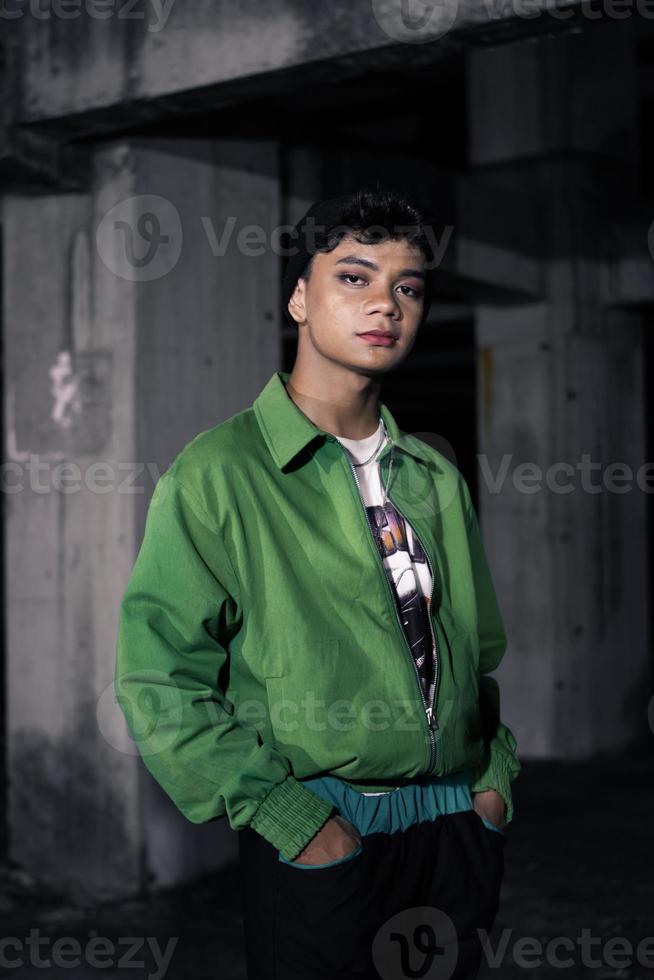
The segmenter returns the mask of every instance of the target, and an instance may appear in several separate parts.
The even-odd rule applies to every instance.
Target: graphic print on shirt
[[[429,597],[421,593],[412,564],[426,565],[427,559],[418,539],[391,502],[387,501],[385,505],[368,505],[366,509],[375,540],[388,578],[390,582],[402,624],[418,670],[421,685],[426,702],[430,703],[433,678],[433,644],[429,620]]]
[[[429,612],[432,577],[426,556],[411,526],[396,509],[389,498],[386,486],[382,486],[379,459],[388,441],[381,417],[376,431],[369,436],[358,440],[336,436],[349,454],[360,495],[391,592],[397,613],[413,657],[425,704],[430,707],[434,699],[436,670],[435,657]]]

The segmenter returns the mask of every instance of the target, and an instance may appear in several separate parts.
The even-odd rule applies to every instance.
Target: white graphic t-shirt
[[[388,441],[387,437],[380,443],[384,424],[380,417],[378,429],[371,436],[358,440],[336,436],[349,453],[358,481],[371,528],[388,578],[402,625],[416,665],[426,705],[431,705],[434,687],[434,652],[428,605],[431,592],[432,580],[425,554],[411,527],[389,500],[385,504],[378,459]],[[362,465],[356,465],[366,460],[370,461]]]

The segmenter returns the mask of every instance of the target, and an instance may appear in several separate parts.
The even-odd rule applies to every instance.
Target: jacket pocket
[[[484,756],[485,749],[483,726],[480,703],[479,664],[479,635],[475,632],[457,633],[448,638],[451,655],[451,663],[453,686],[452,702],[441,706],[441,717],[443,721],[444,735],[448,740],[451,757],[450,765],[453,769],[464,768],[478,763]]]
[[[322,677],[327,677],[338,669],[337,660],[339,649],[339,639],[323,636],[318,638],[307,637],[303,639],[295,637],[289,642],[266,646],[262,658],[261,672],[264,679],[286,677],[289,681],[298,681],[309,686],[315,686],[320,683]]]
[[[500,827],[494,824],[485,818],[473,807],[473,810],[483,825],[483,828],[493,834],[499,835],[500,838],[505,839],[506,837],[506,832]]]
[[[334,680],[339,674],[339,641],[333,637],[316,640],[297,641],[282,650],[268,650],[264,668],[264,677],[266,688],[270,726],[276,742],[283,746],[312,752],[329,743],[330,700],[334,695]]]
[[[273,744],[290,759],[294,775],[299,779],[321,773],[335,773],[344,780],[387,781],[389,774],[416,772],[426,756],[426,721],[413,666],[401,660],[409,657],[408,651],[388,640],[383,659],[365,635],[346,638],[327,635],[302,645],[300,640],[282,651],[283,664],[265,677],[269,731]]]
[[[478,687],[479,653],[479,634],[475,631],[465,631],[453,635],[448,638],[452,656],[452,667],[457,687],[462,681],[469,683],[470,675],[474,677],[476,686]]]
[[[359,857],[363,850],[363,839],[354,850],[343,857],[327,863],[315,865],[311,865],[299,863],[287,860],[278,852],[278,860],[288,866],[302,870],[310,871],[323,870],[339,866],[351,861]]]

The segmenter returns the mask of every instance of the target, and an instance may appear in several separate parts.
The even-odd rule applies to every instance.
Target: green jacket
[[[381,791],[423,775],[471,770],[471,791],[495,788],[507,802],[506,824],[513,818],[511,783],[520,770],[514,735],[500,720],[498,682],[490,676],[505,652],[506,638],[468,488],[458,468],[423,441],[400,430],[385,404],[379,405],[391,442],[379,456],[384,482],[394,455],[388,494],[418,535],[429,561],[434,583],[430,608],[438,655],[434,720],[429,724],[416,669],[346,451],[334,436],[314,425],[285,393],[286,372],[275,372],[250,407],[192,438],[157,482],[147,513],[144,538],[120,607],[114,690],[147,769],[188,819],[197,824],[226,815],[233,830],[251,826],[292,861],[335,811],[333,805],[311,791],[301,780],[321,774],[336,775],[358,790]]]

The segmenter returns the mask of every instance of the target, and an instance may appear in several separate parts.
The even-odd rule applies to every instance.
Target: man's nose
[[[375,288],[374,292],[368,294],[366,302],[367,310],[370,312],[377,310],[386,314],[398,313],[400,308],[397,297],[393,291],[392,287],[379,286]]]

